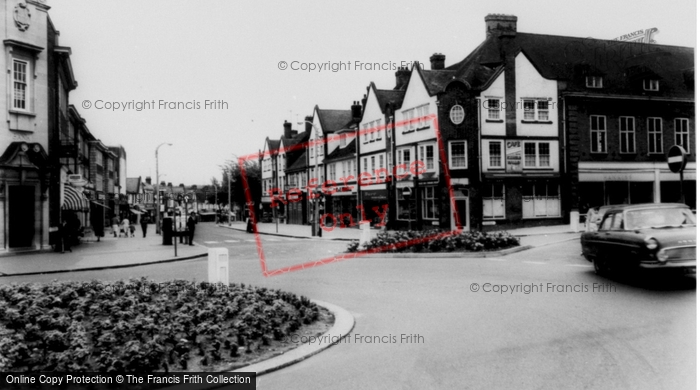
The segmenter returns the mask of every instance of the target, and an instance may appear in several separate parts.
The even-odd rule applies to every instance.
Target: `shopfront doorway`
[[[18,185],[16,186],[9,186],[8,190],[9,200],[9,211],[8,209],[9,218],[8,222],[9,226],[9,248],[18,248],[31,247],[34,239],[34,228],[35,212],[34,208],[35,196],[35,186],[26,186]]]

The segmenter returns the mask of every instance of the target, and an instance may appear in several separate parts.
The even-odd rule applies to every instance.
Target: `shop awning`
[[[89,201],[84,194],[80,192],[71,186],[67,185],[64,185],[64,197],[62,206],[62,210],[81,211],[89,211]]]

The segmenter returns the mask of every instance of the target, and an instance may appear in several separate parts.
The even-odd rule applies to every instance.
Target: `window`
[[[523,218],[535,218],[560,217],[560,196],[558,183],[539,182],[537,183],[523,185],[522,205],[523,209]]]
[[[483,215],[484,219],[500,219],[505,218],[505,188],[503,184],[485,184],[483,187]]]
[[[648,91],[658,91],[659,89],[659,80],[653,79],[644,79],[643,82],[643,90]]]
[[[461,124],[464,120],[465,114],[463,107],[459,105],[456,105],[451,108],[449,116],[453,124],[457,125]]]
[[[345,135],[341,135],[340,141],[340,147],[345,147],[347,144],[347,137]]]
[[[602,88],[603,86],[603,80],[602,76],[586,76],[586,87],[591,88]]]
[[[369,134],[368,133],[369,124],[364,124],[363,127],[364,138],[364,142],[367,143],[368,141]]]
[[[488,149],[489,154],[488,159],[488,168],[503,168],[503,153],[502,142],[496,141],[490,141]]]
[[[363,173],[365,172],[369,172],[368,169],[368,158],[365,157],[363,160]]]
[[[487,119],[492,120],[499,120],[500,118],[500,99],[488,99],[487,102],[488,111],[488,115]]]
[[[543,168],[550,167],[550,147],[549,142],[524,142],[524,167],[539,168]]]
[[[437,203],[437,194],[436,187],[425,187],[421,189],[422,203],[422,214],[424,219],[430,219],[434,220],[438,219],[439,215]]]
[[[381,120],[376,120],[374,123],[375,131],[377,140],[381,140],[382,139],[382,135],[383,129],[380,130],[381,124]]]
[[[407,129],[403,131],[409,131],[414,130],[416,126],[415,122],[411,122],[414,118],[414,109],[410,109],[403,112],[403,113],[405,124],[404,128]]]
[[[347,174],[346,174],[348,166],[349,161],[343,161],[342,164],[342,176],[343,178],[347,177]]]
[[[13,59],[13,67],[12,76],[13,80],[12,107],[13,109],[27,111],[30,109],[29,104],[29,90],[28,77],[30,73],[30,67],[28,61],[17,59]]]
[[[467,169],[467,148],[466,141],[450,141],[448,150],[449,154],[449,169]]]
[[[419,119],[418,124],[418,128],[422,128],[428,126],[429,126],[428,118],[427,118],[429,111],[429,106],[430,105],[426,104],[416,108],[416,114]]]
[[[526,121],[549,121],[549,102],[546,100],[533,100],[529,99],[523,101],[523,105],[524,113],[523,119]]]
[[[374,172],[376,167],[375,166],[375,156],[372,156],[371,159],[371,171],[367,171],[370,172],[372,175]]]
[[[337,179],[336,176],[336,168],[335,164],[330,164],[329,166],[330,172],[329,177],[330,175],[330,179],[335,181]]]
[[[434,145],[419,145],[418,149],[419,155],[419,160],[423,162],[427,171],[434,171],[436,167],[435,166]]]
[[[379,155],[379,169],[385,168],[384,167],[384,155]]]
[[[397,162],[396,173],[399,175],[403,175],[410,172],[411,156],[411,148],[404,148],[406,149],[401,149],[397,151]],[[404,168],[399,167],[403,164]]]
[[[647,118],[648,138],[648,143],[649,153],[663,153],[662,125],[662,121],[661,118]]]
[[[635,122],[633,117],[619,117],[620,141],[620,153],[635,153]]]
[[[689,132],[689,120],[685,118],[676,118],[674,121],[675,141],[675,144],[683,147],[686,152],[690,153]]]
[[[591,141],[591,153],[604,153],[607,151],[606,138],[606,116],[591,115],[590,119]]]

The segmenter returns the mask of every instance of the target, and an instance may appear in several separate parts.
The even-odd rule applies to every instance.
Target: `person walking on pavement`
[[[130,222],[126,215],[122,221],[122,229],[124,233],[124,236],[128,238],[129,236],[129,228]]]
[[[189,245],[193,247],[193,240],[195,229],[196,221],[194,212],[191,212],[189,217],[187,221],[187,225],[189,240]]]
[[[71,246],[71,238],[72,240],[71,234],[69,230],[68,222],[64,219],[59,227],[62,247],[61,253],[65,253],[66,249],[67,250],[72,253]]]
[[[148,215],[146,214],[142,214],[140,221],[141,226],[143,234],[143,238],[145,238],[146,237],[149,219]]]
[[[120,222],[118,216],[117,218],[116,214],[112,217],[111,222],[114,235],[115,238],[118,237],[119,233],[119,226]]]

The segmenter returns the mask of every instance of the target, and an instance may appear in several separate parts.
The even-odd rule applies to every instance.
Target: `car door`
[[[584,233],[582,241],[582,249],[586,258],[591,257],[604,256],[607,244],[607,239],[609,236],[609,230],[612,224],[612,214],[604,216],[599,228],[597,231],[589,232]]]

